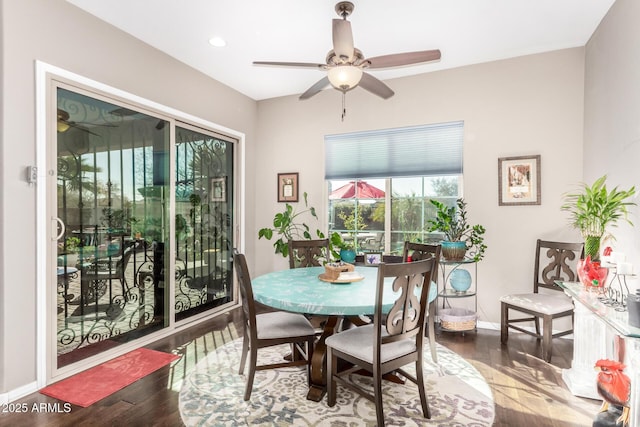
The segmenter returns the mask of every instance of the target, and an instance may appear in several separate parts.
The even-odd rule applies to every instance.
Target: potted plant
[[[304,191],[303,196],[306,209],[298,212],[294,210],[293,206],[287,203],[283,212],[276,213],[273,220],[273,227],[267,227],[260,229],[258,233],[259,239],[263,237],[268,240],[271,240],[274,234],[279,236],[273,245],[275,249],[275,253],[280,254],[285,258],[289,256],[289,249],[288,244],[289,240],[312,239],[310,228],[306,223],[299,223],[295,221],[299,216],[309,212],[313,217],[318,218],[314,207],[309,207],[307,198],[308,194]],[[317,238],[321,239],[325,238],[324,233],[318,229],[316,231]]]
[[[338,259],[338,258],[345,262],[351,263],[355,263],[356,254],[353,242],[345,242],[340,233],[334,231],[330,238],[330,245],[332,254],[334,258]]]
[[[484,238],[485,228],[481,225],[476,224],[472,226],[468,224],[467,217],[466,202],[460,197],[456,202],[456,206],[450,207],[437,200],[431,199],[430,202],[436,207],[436,215],[434,219],[429,220],[430,227],[429,232],[437,231],[442,232],[445,236],[446,240],[441,242],[442,248],[442,255],[446,260],[455,261],[463,260],[468,250],[472,259],[477,262],[481,260],[487,247],[484,243]]]
[[[70,236],[65,239],[65,244],[59,244],[59,250],[66,265],[75,267],[78,262],[78,249],[80,245],[80,239],[75,236]]]
[[[605,235],[607,228],[617,226],[618,220],[623,220],[633,226],[632,222],[628,218],[628,207],[637,205],[627,200],[636,194],[634,185],[628,190],[619,190],[617,186],[608,191],[606,184],[606,174],[598,179],[590,186],[582,183],[581,187],[582,191],[575,193],[569,193],[564,196],[564,204],[560,207],[564,211],[569,212],[571,225],[581,232],[585,245],[585,257],[589,257],[593,261],[599,261],[600,246],[604,238],[613,237]]]

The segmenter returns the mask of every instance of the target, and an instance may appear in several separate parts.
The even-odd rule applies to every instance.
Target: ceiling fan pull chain
[[[343,91],[342,94],[342,112],[341,119],[343,122],[346,115],[346,92]]]

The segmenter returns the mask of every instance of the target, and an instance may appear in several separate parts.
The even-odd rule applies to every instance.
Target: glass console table
[[[596,381],[597,373],[594,369],[595,362],[600,359],[608,359],[620,361],[626,365],[625,373],[631,380],[630,420],[629,427],[640,427],[640,328],[628,325],[628,313],[605,304],[599,299],[600,295],[596,292],[586,289],[580,282],[555,282],[574,300],[574,349],[572,365],[571,369],[563,369],[562,378],[573,395],[601,400],[596,388]]]

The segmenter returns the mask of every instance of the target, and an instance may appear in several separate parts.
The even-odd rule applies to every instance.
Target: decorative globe
[[[457,292],[461,293],[466,292],[470,288],[472,280],[471,275],[468,270],[463,269],[459,268],[461,269],[456,269],[451,272],[449,279],[452,288]]]

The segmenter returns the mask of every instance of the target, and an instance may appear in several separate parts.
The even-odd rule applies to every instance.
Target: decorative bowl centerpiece
[[[329,280],[337,280],[342,272],[352,272],[355,268],[353,264],[346,263],[341,261],[342,262],[337,262],[329,263],[325,264],[325,272],[323,277]]]

